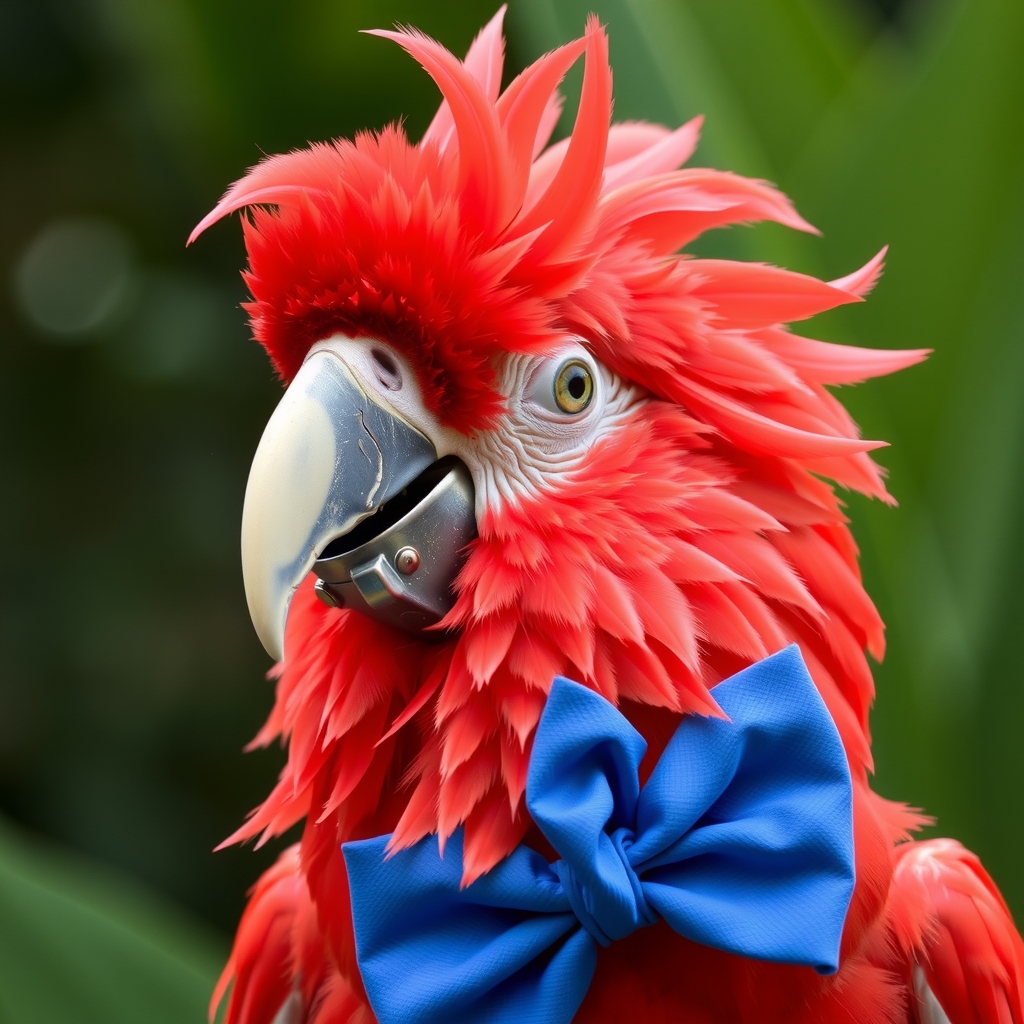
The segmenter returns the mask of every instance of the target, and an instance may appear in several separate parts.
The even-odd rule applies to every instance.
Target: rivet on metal
[[[328,607],[342,607],[344,603],[342,599],[334,592],[329,587],[323,580],[317,580],[314,586],[314,591],[319,600]]]
[[[421,558],[419,553],[415,547],[407,546],[400,549],[395,556],[395,564],[397,569],[405,575],[410,575],[418,569],[421,563]]]

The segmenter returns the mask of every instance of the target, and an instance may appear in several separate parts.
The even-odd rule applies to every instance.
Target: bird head
[[[417,145],[398,126],[266,159],[232,187],[195,233],[232,211],[243,210],[251,323],[287,388],[255,455],[244,506],[242,547],[246,591],[256,630],[278,663],[278,701],[256,744],[283,736],[290,750],[280,783],[234,838],[277,834],[304,816],[333,852],[339,839],[393,831],[396,848],[463,826],[466,882],[489,869],[521,840],[530,823],[522,801],[531,739],[553,677],[567,674],[618,704],[658,750],[683,713],[719,714],[709,687],[750,663],[796,640],[835,719],[855,769],[868,765],[867,710],[874,690],[864,653],[883,654],[883,625],[860,584],[855,548],[833,483],[890,501],[867,442],[825,386],[851,383],[911,365],[924,353],[873,351],[812,341],[783,326],[862,298],[877,278],[882,254],[848,277],[828,283],[767,265],[690,257],[684,249],[707,229],[762,219],[813,231],[783,195],[766,183],[711,169],[680,169],[698,144],[699,118],[674,131],[643,123],[611,124],[612,90],[605,31],[592,17],[582,38],[544,55],[501,91],[501,10],[461,60],[413,29],[383,33],[421,62],[445,100]],[[548,146],[562,106],[557,85],[581,56],[585,61],[581,99],[572,135]]]

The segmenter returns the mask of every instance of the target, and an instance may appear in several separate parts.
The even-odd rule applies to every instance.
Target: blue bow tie
[[[562,859],[550,865],[536,852],[522,845],[483,877],[462,890],[462,831],[451,837],[442,860],[432,837],[385,860],[386,837],[344,844],[359,967],[372,1008],[382,1024],[569,1024],[583,999],[595,970],[597,949],[661,918],[690,940],[744,956],[835,972],[841,935],[854,883],[851,778],[836,727],[810,679],[796,645],[721,682],[712,692],[729,719],[685,717],[642,789],[636,773],[647,744],[608,700],[562,677],[555,680],[536,732],[525,793],[530,814]]]

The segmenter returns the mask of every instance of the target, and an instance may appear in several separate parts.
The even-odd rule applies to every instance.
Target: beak
[[[314,352],[295,376],[269,421],[257,449],[248,480],[242,518],[242,565],[245,590],[251,618],[264,647],[276,661],[284,657],[284,628],[291,597],[329,542],[350,531],[438,460],[434,445],[423,433],[363,389],[339,355],[327,349]]]

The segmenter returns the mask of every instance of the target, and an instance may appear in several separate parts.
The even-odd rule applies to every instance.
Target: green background
[[[182,240],[228,184],[260,156],[403,117],[416,137],[438,103],[433,85],[396,47],[356,30],[411,21],[461,54],[495,3],[362,0],[0,0],[0,809],[8,823],[0,828],[0,1022],[199,1020],[248,886],[280,847],[210,852],[272,785],[282,753],[239,754],[269,709],[268,663],[248,623],[238,566],[238,523],[249,459],[280,390],[243,324],[238,225],[221,225],[187,251]],[[850,499],[868,585],[889,626],[890,654],[876,672],[879,694],[874,719],[878,790],[923,807],[984,858],[1017,914],[1024,914],[1024,792],[1019,735],[1024,724],[1024,667],[1017,642],[1022,614],[1024,451],[1024,6],[1017,0],[606,0],[513,0],[508,20],[511,70],[578,32],[592,7],[610,27],[617,119],[644,117],[674,126],[698,112],[708,117],[697,162],[776,180],[824,235],[818,240],[767,227],[721,232],[702,241],[700,252],[775,262],[828,277],[844,274],[890,243],[887,273],[867,304],[818,318],[808,333],[880,347],[933,347],[926,365],[842,394],[867,434],[894,443],[881,453],[899,509]]]

